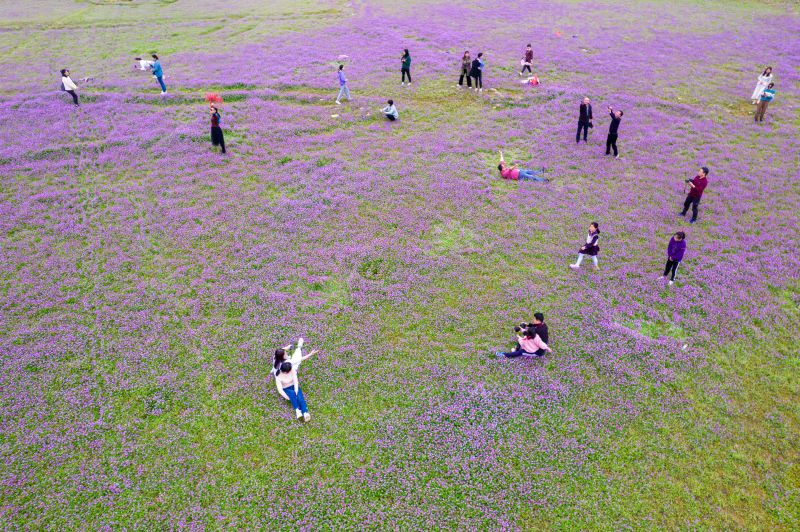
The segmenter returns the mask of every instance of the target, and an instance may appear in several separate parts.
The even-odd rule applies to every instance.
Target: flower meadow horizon
[[[750,527],[757,523],[792,528],[791,464],[798,451],[796,415],[782,401],[797,389],[788,376],[796,357],[799,258],[785,250],[798,221],[797,68],[799,15],[789,7],[675,4],[508,2],[492,7],[459,2],[232,4],[228,13],[208,0],[200,6],[91,6],[80,12],[54,5],[53,21],[43,22],[34,6],[18,7],[3,16],[0,127],[0,398],[0,522],[11,528],[468,528]],[[314,420],[301,426],[276,392],[269,373],[272,350],[301,336],[321,352],[298,372]],[[488,353],[511,344],[512,326],[544,311],[554,352],[543,360],[496,360]],[[763,124],[753,124],[749,96],[764,64],[774,64],[778,94]],[[711,169],[697,225],[679,217],[684,183],[703,165]],[[601,228],[600,272],[568,269],[593,219]],[[484,93],[456,89],[463,50],[485,53]],[[497,173],[497,149],[524,167],[546,168],[550,183],[504,182]],[[685,230],[688,248],[674,287],[659,282],[670,236]],[[227,155],[211,152],[206,92],[220,93]],[[158,51],[170,92],[162,97],[153,76],[130,69],[133,56]],[[608,104],[623,109],[618,160],[603,156]],[[588,144],[573,142],[582,97],[591,96],[595,118]],[[58,90],[57,70],[95,79],[79,86],[80,109]],[[538,87],[520,86],[519,57],[531,41]],[[353,101],[336,107],[336,67],[343,58]],[[400,54],[411,50],[413,86],[400,87]],[[401,120],[388,124],[377,111],[391,97]],[[746,452],[751,438],[773,448],[768,457]],[[719,503],[706,495],[730,485]]]

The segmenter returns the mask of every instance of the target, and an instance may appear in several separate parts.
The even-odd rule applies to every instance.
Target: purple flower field
[[[800,255],[796,252],[800,214],[800,11],[796,3],[716,0],[663,2],[577,1],[439,2],[141,0],[77,3],[38,0],[8,6],[0,16],[0,525],[4,529],[744,529],[789,530],[800,528],[800,358]],[[273,350],[302,336],[318,353],[298,373],[313,419],[304,425],[278,395],[270,371]],[[544,312],[553,353],[542,359],[497,359],[489,354],[513,346],[512,326]],[[680,217],[685,182],[703,165],[711,169],[697,224]],[[776,95],[762,123],[754,123],[750,95],[764,66],[773,65]],[[601,224],[599,269],[570,270],[591,220]],[[484,53],[483,93],[456,87],[463,50]],[[497,172],[498,149],[525,168],[546,169],[550,183],[504,181]],[[686,231],[687,251],[673,287],[659,279],[673,232]],[[227,155],[211,150],[206,92],[219,92]],[[624,110],[618,142],[622,158],[604,157],[609,105]],[[133,70],[133,57],[160,55],[169,92],[164,96],[151,74]],[[591,97],[595,116],[588,143],[574,143],[580,99]],[[520,57],[532,42],[538,88],[519,83]],[[82,101],[78,109],[59,88],[60,68],[70,68]],[[342,55],[353,101],[336,105],[338,60]],[[400,86],[400,54],[411,50],[413,85]],[[386,122],[379,110],[392,97],[400,121]]]

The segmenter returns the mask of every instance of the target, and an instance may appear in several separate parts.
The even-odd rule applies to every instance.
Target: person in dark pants
[[[667,253],[668,256],[663,275],[658,278],[663,280],[671,271],[671,276],[668,284],[673,286],[678,266],[682,260],[686,249],[685,232],[679,231],[674,234],[669,243]]]
[[[524,57],[522,61],[522,68],[518,75],[522,76],[526,69],[532,76],[532,66],[533,56],[532,45],[528,44],[526,48]]]
[[[470,52],[468,50],[463,53],[461,64],[461,71],[458,84],[456,87],[459,88],[463,86],[464,77],[466,78],[467,86],[471,89],[471,80],[470,76],[471,60]]]
[[[589,97],[584,97],[583,101],[580,105],[579,110],[579,118],[578,127],[576,135],[576,143],[580,142],[581,131],[583,131],[583,138],[584,142],[587,142],[588,129],[593,127],[592,122],[593,119],[592,108]]]
[[[534,319],[530,325],[535,333],[545,344],[549,344],[549,332],[547,324],[544,321],[544,315],[540,312],[536,312],[534,315]],[[546,350],[540,348],[534,353],[538,356],[543,356],[546,352]]]
[[[213,146],[220,146],[221,150],[221,153],[225,154],[226,152],[223,133],[220,126],[220,114],[217,108],[213,105],[210,106],[211,118],[211,140]]]
[[[683,209],[680,215],[685,216],[690,206],[692,207],[692,217],[689,223],[695,223],[698,215],[698,207],[704,191],[708,183],[707,176],[709,169],[706,167],[702,167],[694,178],[684,181],[690,186],[690,190],[684,202]]]
[[[614,112],[612,107],[608,107],[608,110],[611,117],[611,121],[607,138],[606,149],[605,155],[609,155],[612,148],[613,148],[614,157],[619,158],[618,150],[616,144],[618,137],[618,130],[621,119],[624,114],[622,110]]]
[[[476,59],[472,61],[470,75],[473,79],[474,85],[473,89],[482,92],[482,71],[484,64],[482,58],[483,52],[478,53]]]
[[[404,49],[404,52],[401,58],[401,85],[404,85],[406,77],[408,78],[408,84],[411,85],[410,67],[411,63],[411,59],[410,54],[408,49]]]
[[[63,69],[60,71],[62,76],[61,81],[61,90],[66,92],[72,96],[74,106],[80,106],[78,96],[76,92],[77,86],[71,78],[70,75],[70,71],[67,69]]]

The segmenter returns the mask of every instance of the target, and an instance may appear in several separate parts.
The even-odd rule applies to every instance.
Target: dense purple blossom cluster
[[[0,456],[0,519],[14,527],[144,527],[152,523],[171,528],[357,526],[431,527],[518,528],[536,520],[536,512],[574,505],[578,485],[604,477],[596,463],[619,432],[643,414],[669,415],[688,401],[674,383],[714,364],[705,353],[723,344],[762,342],[770,329],[798,330],[777,294],[798,285],[798,253],[785,253],[799,226],[797,189],[797,70],[788,65],[798,54],[798,17],[768,18],[772,45],[765,48],[759,27],[726,29],[743,16],[684,5],[628,7],[624,18],[604,3],[584,6],[513,2],[491,7],[458,2],[390,10],[356,2],[353,17],[317,20],[318,27],[222,50],[184,50],[162,57],[171,93],[162,98],[151,78],[135,72],[102,75],[82,89],[83,107],[72,110],[42,69],[3,79],[0,103]],[[268,374],[270,349],[300,335],[323,351],[300,375],[316,420],[308,427],[288,423],[291,412],[278,406]],[[555,354],[545,361],[488,361],[484,353],[508,340],[511,325],[536,310],[547,313]],[[621,160],[605,160],[601,143],[607,121],[598,118],[588,146],[573,143],[578,101],[585,95],[626,110],[620,133]],[[766,59],[775,64],[779,96],[762,126],[747,119],[749,91]],[[699,223],[689,228],[679,217],[683,182],[703,164],[713,168]],[[567,269],[589,219],[600,220],[604,236],[600,273]],[[551,172],[548,185],[504,182],[496,174],[495,149]],[[677,285],[670,290],[656,283],[670,234],[685,229],[689,248]],[[228,157],[210,153],[203,94],[208,89],[222,93]],[[457,92],[458,60],[464,48],[486,53],[485,94]],[[354,101],[334,109],[336,57],[346,53]],[[521,87],[515,71],[526,42],[533,42],[540,88]],[[415,86],[400,88],[399,54],[411,49]],[[389,96],[402,111],[400,124],[387,124],[375,110]],[[659,27],[640,23],[658,9]]]

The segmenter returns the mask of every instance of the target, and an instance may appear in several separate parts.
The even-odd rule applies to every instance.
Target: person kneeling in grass
[[[391,99],[387,101],[387,106],[386,106],[380,110],[389,121],[394,121],[399,118],[399,114],[394,103]]]
[[[292,367],[292,363],[287,361],[282,363],[280,367],[280,373],[277,374],[275,380],[277,389],[281,396],[290,401],[295,410],[297,419],[303,419],[307,422],[311,417],[301,389],[300,388],[296,370]]]
[[[517,337],[519,347],[510,352],[505,352],[499,351],[494,354],[498,357],[505,357],[510,358],[522,356],[542,356],[547,352],[552,352],[548,345],[537,335],[535,327],[530,327]]]
[[[541,176],[544,172],[544,167],[540,170],[520,169],[517,165],[507,166],[504,159],[503,152],[499,150],[500,160],[498,167],[499,172],[504,179],[519,181],[528,181],[547,182],[550,180]]]

